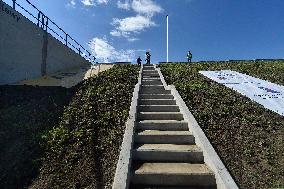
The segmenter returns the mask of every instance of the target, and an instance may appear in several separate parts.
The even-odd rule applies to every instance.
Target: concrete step
[[[144,120],[146,121],[141,121],[137,123],[136,131],[137,130],[152,130],[169,131],[188,131],[188,123],[184,121],[165,120]]]
[[[214,174],[206,165],[202,164],[178,163],[145,163],[139,167],[135,170],[132,179],[132,183],[135,184],[153,185],[168,186],[216,186],[216,183]]]
[[[141,90],[145,89],[149,90],[152,89],[156,89],[165,90],[165,87],[162,85],[143,85],[142,83]]]
[[[143,72],[142,77],[148,76],[153,77],[160,77],[157,71],[157,73],[152,72],[154,73],[144,73]]]
[[[192,186],[193,187],[187,186],[165,186],[149,185],[138,185],[132,184],[128,187],[131,189],[217,189],[217,186],[194,186],[196,187]]]
[[[155,68],[154,65],[143,65],[143,69],[151,68]]]
[[[138,111],[141,112],[179,112],[180,110],[178,106],[176,105],[139,105],[138,107]]]
[[[148,67],[150,68],[145,68],[141,71],[143,72],[148,71],[156,71],[156,69],[152,67]]]
[[[183,115],[181,113],[177,112],[140,112],[138,115],[138,119],[141,120],[179,120],[179,121],[183,120]]]
[[[143,78],[143,80],[157,80],[161,81],[161,78],[153,77],[155,78]]]
[[[143,93],[155,93],[153,94],[158,93],[162,93],[166,90],[165,89],[163,85],[142,85],[140,90],[142,94]]]
[[[142,131],[135,133],[135,143],[140,144],[195,144],[195,139],[191,132],[187,131],[169,131],[149,130],[145,130],[143,131]]]
[[[171,94],[171,90],[142,90],[141,88],[140,93],[141,94],[155,94],[153,95],[162,94]]]
[[[150,80],[142,80],[142,85],[162,85],[162,81],[160,80],[154,80],[156,79],[152,80],[148,79]]]
[[[156,77],[156,76],[160,77],[159,73],[157,71],[147,72],[143,71],[145,72],[142,72],[142,77],[147,76],[152,76]]]
[[[147,78],[142,78],[142,81],[151,81],[152,80],[157,81],[161,81],[161,79],[157,77],[152,77],[154,78],[145,77]]]
[[[160,76],[158,75],[154,75],[148,76],[150,75],[148,75],[142,76],[142,79],[146,79],[155,78],[159,78],[160,80]]]
[[[147,74],[152,74],[153,73],[158,74],[158,71],[156,70],[143,70],[142,73],[142,75]]]
[[[134,159],[137,160],[151,162],[174,162],[193,163],[204,163],[204,160],[203,153],[200,148],[199,148],[195,145],[186,145],[166,144],[145,144],[136,146],[133,151],[134,153]]]
[[[142,73],[142,75],[147,74],[158,74],[158,71],[156,70],[143,70]]]
[[[139,102],[140,105],[176,105],[176,100],[170,99],[140,99]]]
[[[140,91],[141,94],[171,94],[171,91],[170,90],[168,91],[164,89],[157,89],[159,88],[155,89],[146,89],[142,87]]]
[[[140,95],[140,99],[174,99],[174,96],[173,95],[161,94],[143,94],[145,95]]]

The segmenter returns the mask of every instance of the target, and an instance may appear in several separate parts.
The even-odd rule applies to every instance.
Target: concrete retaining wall
[[[82,66],[90,63],[78,54],[44,31],[4,2],[0,0],[0,74],[0,84],[9,84],[17,82],[21,80],[30,79],[53,73],[74,67]]]

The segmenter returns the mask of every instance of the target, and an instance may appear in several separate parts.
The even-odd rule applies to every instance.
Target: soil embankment
[[[284,117],[278,114],[266,109],[262,106],[252,101],[248,98],[228,88],[209,79],[198,73],[199,71],[229,69],[233,70],[283,85],[284,85],[284,62],[243,62],[239,63],[212,63],[172,64],[164,64],[160,66],[167,84],[174,84],[201,127],[238,184],[242,188],[253,188],[262,189],[284,187],[284,161],[283,157],[284,151]]]
[[[0,118],[5,127],[0,127],[1,140],[0,147],[1,154],[5,155],[1,157],[0,176],[1,185],[5,188],[110,188],[112,183],[124,131],[124,125],[127,118],[134,87],[137,82],[139,67],[131,65],[118,65],[113,68],[101,73],[97,76],[84,81],[78,85],[70,89],[49,87],[37,87],[17,86],[1,87],[1,105],[0,109],[1,113]]]

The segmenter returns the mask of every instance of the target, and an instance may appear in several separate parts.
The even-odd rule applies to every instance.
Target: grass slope
[[[241,62],[239,63],[204,63],[182,64],[164,64],[160,66],[167,84],[174,84],[196,119],[236,181],[241,188],[259,188],[257,189],[275,188],[278,186],[284,186],[284,147],[283,143],[284,135],[284,117],[266,109],[242,95],[199,74],[198,71],[205,70],[211,70],[230,69],[263,79],[269,80],[276,83],[284,85],[284,62]]]
[[[46,142],[45,147],[46,152],[39,178],[32,184],[31,188],[111,188],[119,153],[125,127],[125,122],[128,116],[130,106],[134,87],[137,82],[139,67],[132,65],[119,65],[111,69],[102,73],[97,77],[89,79],[78,86],[76,92],[69,105],[64,111],[64,113],[59,124],[43,136]]]
[[[89,79],[70,89],[59,87],[6,86],[0,86],[0,188],[10,189],[19,188],[101,188],[103,187],[110,188],[112,181],[124,129],[124,124],[128,115],[133,89],[137,82],[139,67],[131,65],[119,65],[107,71],[100,73],[97,77]]]
[[[40,146],[41,136],[43,133],[51,129],[53,125],[57,124],[61,115],[63,114],[64,105],[67,105],[72,95],[72,91],[61,87],[44,87],[22,86],[0,86],[0,155],[0,188],[10,189],[11,188],[24,188],[30,184],[32,179],[37,176],[40,165],[40,159],[42,156],[42,151]]]

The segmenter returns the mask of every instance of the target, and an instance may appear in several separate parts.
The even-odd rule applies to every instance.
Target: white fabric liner
[[[275,112],[283,116],[284,114],[284,86],[279,85],[263,80],[244,74],[235,71],[227,70],[222,70],[220,71],[200,71],[200,73],[205,76],[238,92],[256,102],[262,105],[266,108]]]

